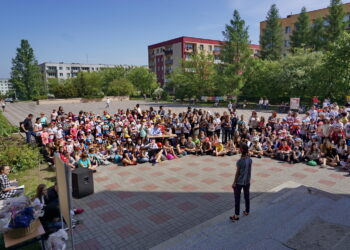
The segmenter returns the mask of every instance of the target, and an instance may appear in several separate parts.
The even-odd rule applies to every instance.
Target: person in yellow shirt
[[[217,156],[224,156],[226,154],[226,150],[224,146],[220,140],[215,146],[215,151],[214,155]]]

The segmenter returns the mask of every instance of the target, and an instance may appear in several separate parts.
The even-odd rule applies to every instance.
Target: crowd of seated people
[[[252,157],[269,157],[291,163],[306,162],[312,165],[339,167],[349,170],[350,166],[350,118],[348,110],[335,104],[328,104],[321,108],[313,107],[303,115],[294,112],[290,112],[281,116],[274,112],[266,117],[258,117],[257,112],[253,111],[248,120],[233,109],[219,113],[215,113],[202,109],[194,109],[189,107],[184,112],[176,113],[170,110],[166,111],[161,105],[156,111],[152,107],[142,110],[138,104],[134,108],[125,110],[119,109],[113,114],[105,111],[101,114],[81,111],[77,114],[70,112],[65,112],[62,107],[52,112],[49,119],[43,114],[37,118],[33,126],[33,131],[37,142],[42,145],[45,158],[54,165],[53,156],[58,151],[62,160],[72,168],[82,167],[96,171],[99,166],[117,162],[123,166],[140,164],[148,162],[156,164],[162,161],[177,159],[189,155],[212,155],[218,157],[222,157],[226,155],[234,155],[240,152],[240,146],[243,142],[249,146],[249,152]]]

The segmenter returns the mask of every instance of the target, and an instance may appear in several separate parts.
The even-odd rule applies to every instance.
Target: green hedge
[[[16,138],[13,136],[10,137],[0,137],[0,164],[6,164],[12,167],[12,171],[15,173],[21,171],[32,168],[37,167],[43,159],[42,155],[40,152],[40,148],[35,146],[31,146],[24,143],[24,138]]]
[[[11,134],[19,131],[18,127],[14,126],[11,125],[3,115],[1,111],[0,114],[0,137],[5,136],[10,136]]]

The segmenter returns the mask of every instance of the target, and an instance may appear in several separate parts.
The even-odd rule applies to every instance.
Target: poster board
[[[71,177],[70,168],[66,168],[64,163],[60,158],[58,154],[55,154],[55,161],[56,173],[56,177],[58,192],[60,211],[68,227],[71,227],[71,218],[70,214],[71,206],[71,201],[70,182],[71,184],[70,177]]]
[[[290,109],[293,110],[299,110],[300,104],[300,98],[290,98]]]

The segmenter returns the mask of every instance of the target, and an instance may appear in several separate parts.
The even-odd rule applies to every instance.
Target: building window
[[[212,45],[209,45],[209,51],[212,51]]]
[[[63,67],[59,67],[59,70],[63,70]]]
[[[70,70],[70,67],[66,67],[66,70]]]
[[[199,47],[202,52],[204,49],[204,45],[202,43]]]
[[[185,46],[186,50],[193,50],[193,44],[186,44]]]
[[[291,27],[290,26],[286,26],[285,29],[285,34],[289,34],[291,31]]]
[[[67,73],[67,77],[70,77],[70,73]]]
[[[216,52],[220,52],[221,51],[221,47],[217,46],[214,46],[214,51]]]
[[[60,77],[63,77],[63,73],[60,73]]]

